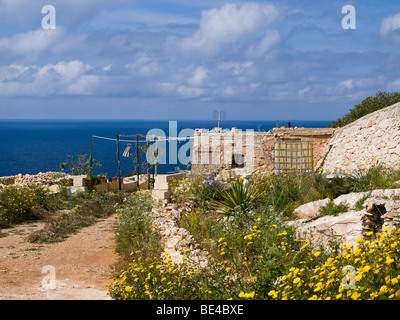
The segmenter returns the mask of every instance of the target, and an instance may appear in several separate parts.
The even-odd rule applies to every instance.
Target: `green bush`
[[[220,197],[223,201],[215,201],[214,206],[220,210],[221,210],[222,214],[228,216],[233,216],[239,219],[247,218],[249,211],[253,208],[261,194],[261,192],[253,186],[253,185],[242,179],[237,179],[231,183],[230,188],[224,191],[220,191]]]
[[[117,215],[119,222],[119,228],[117,238],[116,252],[120,254],[121,258],[121,264],[124,265],[132,259],[132,254],[135,258],[140,257],[145,260],[147,258],[160,255],[161,251],[158,234],[157,236],[153,231],[152,226],[153,217],[152,216],[152,207],[153,205],[151,195],[147,192],[138,192],[127,195],[123,204],[123,207],[119,209]]]
[[[10,185],[0,191],[0,228],[5,228],[10,227],[17,223],[32,219],[39,218],[42,216],[44,210],[47,210],[50,204],[50,199],[51,197],[48,189],[37,186],[18,187],[14,185]]]
[[[395,169],[389,168],[382,164],[375,163],[375,164],[366,165],[364,169],[360,169],[356,171],[349,177],[353,186],[352,191],[356,192],[367,191],[371,191],[375,189],[387,189],[395,187],[395,182],[400,181],[400,171]]]
[[[337,216],[340,213],[348,212],[349,206],[341,203],[336,205],[333,201],[331,201],[326,204],[326,205],[321,207],[319,210],[319,212],[323,215]]]
[[[400,93],[396,93],[378,92],[374,97],[372,96],[368,97],[359,104],[352,109],[350,109],[349,113],[341,118],[339,118],[328,126],[333,128],[342,127],[353,122],[366,115],[375,111],[385,108],[394,104],[400,102]]]

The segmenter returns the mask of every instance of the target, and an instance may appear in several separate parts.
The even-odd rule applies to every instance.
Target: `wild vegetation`
[[[375,164],[353,174],[329,179],[318,173],[301,174],[294,172],[256,176],[246,179],[239,178],[229,182],[210,177],[190,175],[173,183],[172,200],[179,206],[190,207],[189,211],[177,218],[180,227],[187,229],[201,250],[209,252],[207,267],[201,268],[191,263],[184,249],[181,253],[184,257],[180,264],[174,264],[168,252],[163,252],[159,237],[154,232],[152,210],[156,205],[148,192],[115,195],[93,191],[80,192],[71,197],[62,186],[59,193],[51,194],[47,188],[38,186],[9,186],[0,191],[0,225],[3,229],[30,219],[46,219],[46,228],[29,236],[30,241],[45,242],[60,241],[77,230],[113,213],[117,213],[119,224],[116,249],[121,258],[119,268],[121,272],[110,286],[109,293],[115,299],[328,299],[400,299],[399,246],[399,230],[370,233],[368,239],[358,239],[358,248],[332,241],[323,245],[313,243],[312,239],[300,239],[290,222],[293,218],[293,209],[304,203],[325,198],[334,198],[345,193],[395,187],[400,179],[400,169],[389,169],[383,164]],[[323,214],[334,215],[347,208],[339,208],[331,204],[322,209]]]
[[[77,192],[74,196],[69,196],[65,187],[60,186],[59,193],[52,194],[47,187],[33,185],[20,187],[12,185],[0,190],[0,229],[4,229],[9,228],[19,223],[31,220],[41,220],[46,222],[45,227],[43,229],[29,235],[27,241],[34,242],[55,242],[63,240],[69,235],[84,227],[88,226],[96,222],[100,218],[104,218],[109,216],[114,213],[118,203],[120,202],[120,195],[114,195],[110,193],[103,193],[92,191]]]
[[[125,238],[139,245],[123,246],[128,250],[126,266],[108,290],[114,299],[353,299],[400,299],[398,260],[400,256],[398,248],[398,231],[391,234],[384,232],[373,235],[367,240],[358,239],[359,247],[355,250],[345,244],[333,241],[320,246],[310,240],[297,238],[295,229],[290,223],[294,207],[307,202],[328,197],[332,199],[342,194],[354,191],[368,191],[382,187],[394,187],[400,178],[400,170],[390,169],[378,164],[352,175],[329,179],[318,173],[298,174],[294,172],[255,177],[248,180],[238,179],[229,183],[210,177],[190,176],[173,184],[173,199],[179,206],[190,205],[192,209],[178,220],[180,226],[188,230],[202,249],[210,253],[209,264],[206,268],[194,267],[185,257],[179,265],[173,264],[167,252],[161,258],[156,239],[148,240],[151,233],[151,205],[149,200],[137,194],[130,201],[139,207],[148,206],[145,210],[133,210],[128,207],[121,209],[120,217],[135,215],[135,219],[142,219],[144,214],[147,222],[139,228],[130,228],[129,235],[125,234]],[[354,272],[356,281],[346,286],[349,272]],[[327,214],[337,214],[337,208],[327,208]]]

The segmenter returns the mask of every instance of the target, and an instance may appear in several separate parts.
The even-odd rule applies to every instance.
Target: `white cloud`
[[[354,87],[354,80],[352,79],[348,79],[340,82],[338,87],[340,88],[338,89],[353,89]]]
[[[229,62],[224,62],[220,64],[218,68],[222,70],[227,70],[231,72],[233,76],[234,75],[236,76],[240,75],[246,70],[253,66],[254,62],[252,61],[237,62],[231,61],[227,61]]]
[[[202,88],[191,88],[183,86],[181,86],[177,88],[177,93],[183,97],[188,98],[195,98],[200,96],[204,94],[205,90]]]
[[[189,84],[194,87],[203,85],[206,80],[207,82],[209,70],[201,66],[200,66],[198,67],[197,67],[193,75],[188,81]]]
[[[0,81],[10,81],[14,80],[24,73],[26,71],[29,69],[28,67],[16,64],[13,64],[7,67],[1,67],[0,70]]]
[[[298,96],[302,97],[303,96],[312,89],[310,88],[312,87],[307,87],[298,91]]]
[[[56,15],[62,17],[62,22],[64,26],[71,26],[81,22],[87,20],[96,14],[99,10],[114,7],[117,5],[128,1],[124,0],[71,0],[65,1],[43,0],[0,0],[0,21],[1,21],[13,26],[17,25],[33,28],[41,26],[41,19],[45,16],[41,12],[42,7],[46,5],[53,5],[56,9]]]
[[[30,66],[12,65],[0,68],[0,96],[39,96],[87,94],[92,94],[97,87],[99,80],[98,76],[89,73],[93,69],[90,65],[84,64],[82,61],[76,60],[75,61],[65,62],[62,61],[55,64],[48,64],[41,67],[35,66]],[[30,75],[23,79],[18,79],[18,77],[23,77],[25,73]]]
[[[244,36],[255,33],[261,29],[265,28],[274,21],[276,20],[279,15],[277,8],[272,5],[262,5],[255,3],[245,3],[240,7],[233,3],[228,3],[221,7],[203,11],[200,23],[199,28],[192,36],[182,39],[179,44],[181,49],[189,52],[198,50],[202,53],[212,55],[218,53],[225,45],[235,43]]]
[[[156,60],[156,59],[146,54],[147,53],[139,52],[141,53],[136,54],[134,62],[126,64],[126,68],[130,71],[129,72],[136,75],[148,77],[157,75],[158,74],[162,71],[162,67],[160,65]]]
[[[381,24],[380,31],[380,35],[390,37],[397,41],[400,41],[400,35],[398,32],[400,29],[400,13],[395,15],[384,18]]]
[[[399,79],[392,81],[388,82],[388,86],[387,84],[388,90],[395,91],[400,91],[400,79]]]
[[[60,35],[64,31],[60,30],[56,31],[52,30],[47,30],[39,29],[31,32],[17,34],[9,38],[0,38],[0,51],[9,51],[13,52],[17,54],[26,54],[30,52],[32,54],[43,51],[47,49],[59,39]]]
[[[280,42],[281,38],[279,32],[276,30],[271,30],[273,31],[268,31],[258,45],[253,45],[247,50],[246,54],[251,57],[255,58],[259,58],[265,54],[269,49],[273,47]]]
[[[4,37],[0,39],[0,51],[3,55],[18,56],[23,58],[28,61],[35,61],[39,55],[51,52],[52,53],[62,54],[79,48],[80,50],[85,47],[86,35],[73,35],[66,32],[64,28],[58,26],[56,30],[50,30],[39,29],[23,33],[19,33],[10,37]]]

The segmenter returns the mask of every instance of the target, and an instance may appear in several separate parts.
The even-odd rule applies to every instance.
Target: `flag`
[[[124,151],[122,156],[125,157],[129,157],[129,151],[131,147],[131,143],[130,145],[129,143]]]

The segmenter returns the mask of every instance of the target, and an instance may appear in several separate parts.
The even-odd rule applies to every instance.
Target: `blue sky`
[[[400,4],[396,1],[322,1],[300,0],[278,1],[240,1],[138,0],[134,1],[116,0],[78,0],[0,0],[0,119],[165,119],[169,120],[190,119],[212,119],[214,110],[224,110],[227,119],[266,120],[284,119],[315,120],[335,120],[366,97],[381,91],[400,92]],[[342,7],[351,4],[356,8],[356,30],[342,29]],[[42,8],[46,5],[53,5],[56,10],[56,30],[42,29]]]

